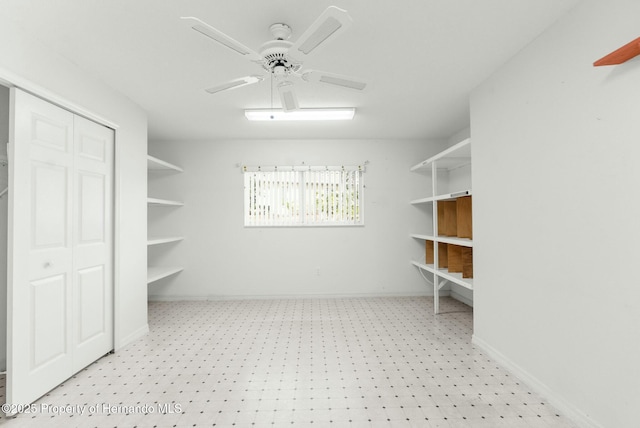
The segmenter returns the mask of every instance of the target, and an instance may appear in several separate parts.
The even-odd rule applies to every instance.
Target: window
[[[244,167],[244,226],[346,226],[363,225],[363,200],[362,167],[337,167],[282,166],[278,167]]]

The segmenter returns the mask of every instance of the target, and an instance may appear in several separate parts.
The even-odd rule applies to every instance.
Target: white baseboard
[[[562,415],[566,417],[581,428],[605,428],[591,419],[586,414],[564,398],[559,395],[542,382],[505,356],[486,342],[473,334],[472,339],[472,343],[478,347],[485,353],[519,379],[536,393],[542,397],[561,412]]]
[[[288,295],[235,295],[221,296],[211,295],[207,296],[181,295],[148,295],[148,301],[214,301],[237,300],[255,300],[278,299],[323,299],[346,298],[359,298],[382,297],[429,297],[433,295],[426,292],[413,292],[399,293],[356,293],[334,294],[310,294]]]
[[[214,299],[207,296],[178,295],[153,295],[149,294],[147,298],[148,302],[157,302],[188,301],[198,301],[219,300],[223,299]]]
[[[119,350],[123,348],[127,345],[137,340],[145,335],[149,332],[149,326],[150,325],[146,324],[127,336],[123,338],[113,345],[115,351]]]

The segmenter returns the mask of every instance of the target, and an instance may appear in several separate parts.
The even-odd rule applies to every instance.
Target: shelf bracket
[[[440,290],[450,282],[449,280],[445,278],[441,278],[439,284],[438,290]]]
[[[416,267],[425,281],[430,285],[432,286],[435,284],[431,281],[424,275],[423,270],[421,267],[416,265]]]

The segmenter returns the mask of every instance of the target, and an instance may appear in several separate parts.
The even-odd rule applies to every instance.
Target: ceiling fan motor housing
[[[293,43],[286,40],[291,36],[291,28],[285,24],[277,23],[270,26],[270,30],[275,39],[267,42],[261,47],[260,55],[264,58],[262,65],[265,70],[277,77],[287,76],[293,73],[297,73],[301,68],[302,64],[291,60],[288,55],[288,52]]]
[[[271,25],[269,29],[271,33],[276,40],[288,40],[290,37],[292,32],[290,27],[286,24],[280,23],[276,23]]]

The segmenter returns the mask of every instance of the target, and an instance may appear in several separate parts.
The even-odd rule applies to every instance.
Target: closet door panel
[[[32,149],[35,154],[47,153],[48,150],[55,150],[65,153],[69,153],[71,141],[70,136],[71,130],[69,127],[69,116],[71,113],[63,110],[60,115],[50,115],[51,112],[33,111],[30,118],[30,128]],[[38,152],[42,149],[41,153]]]
[[[79,227],[78,244],[90,247],[92,243],[101,245],[105,243],[105,220],[106,215],[105,208],[106,199],[105,195],[106,189],[105,176],[100,174],[92,174],[85,172],[78,173],[79,184],[78,200],[79,204]]]
[[[12,107],[11,141],[9,176],[11,191],[9,195],[9,224],[7,386],[7,403],[20,404],[30,403],[69,377],[73,363],[71,333],[72,287],[73,269],[72,218],[73,114],[19,90],[11,89]]]
[[[113,178],[114,131],[78,116],[13,87],[11,91],[12,106],[11,141],[9,148],[9,192],[8,312],[6,403],[11,404],[26,404],[31,403],[113,348]]]
[[[33,235],[32,249],[67,248],[68,226],[68,213],[67,208],[69,203],[67,188],[68,167],[48,164],[34,161],[31,166],[33,189],[34,193],[32,201],[33,206],[32,223]]]
[[[76,277],[74,284],[74,371],[79,370],[113,349],[113,235],[112,223],[113,215],[112,184],[114,131],[76,115],[74,123],[75,197],[76,204],[75,219],[75,234],[74,269]]]
[[[59,358],[64,358],[67,351],[66,331],[67,327],[66,293],[68,289],[67,278],[63,275],[57,275],[40,280],[31,282],[31,294],[32,305],[30,309],[30,329],[29,336],[34,339],[33,361],[30,363],[32,370],[37,370]]]
[[[79,321],[77,325],[78,331],[78,346],[86,343],[105,333],[108,329],[106,324],[107,320],[105,315],[108,308],[105,308],[104,297],[106,290],[104,266],[96,266],[78,271],[78,288],[77,301],[80,311],[78,315]]]

